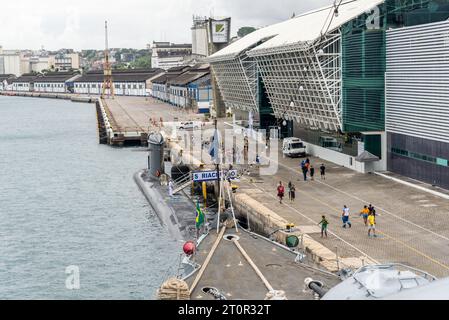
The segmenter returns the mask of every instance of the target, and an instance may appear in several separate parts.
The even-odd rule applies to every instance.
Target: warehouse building
[[[187,61],[191,60],[192,56],[192,44],[173,44],[169,42],[154,42],[150,45],[150,49],[152,56],[152,68],[161,68],[165,70],[168,70],[175,67],[179,67],[185,65]]]
[[[130,70],[113,70],[113,83],[115,90],[115,94],[121,96],[149,96],[149,87],[152,80],[160,76],[164,71],[160,69],[134,69]],[[91,71],[74,81],[74,92],[78,94],[101,95],[104,79],[104,75],[103,71]]]
[[[34,89],[34,83],[36,79],[36,75],[32,74],[25,74],[17,78],[11,80],[11,84],[10,88],[14,91],[21,92],[32,92]]]
[[[0,91],[2,91],[11,90],[10,85],[12,81],[15,77],[14,75],[10,74],[0,74]]]
[[[210,70],[210,64],[197,64],[188,71],[169,81],[168,84],[170,87],[170,96],[169,100],[171,104],[183,108],[198,110],[199,113],[210,113],[211,104],[213,99]]]
[[[182,74],[190,70],[192,68],[189,66],[184,66],[180,66],[171,68],[166,72],[151,81],[151,93],[153,97],[165,102],[170,102],[170,81],[178,77]]]
[[[254,114],[264,130],[279,126],[282,136],[296,136],[304,140],[311,154],[361,172],[387,171],[388,143],[385,125],[386,102],[385,75],[387,68],[387,30],[448,20],[448,0],[347,0],[339,4],[312,11],[275,25],[260,29],[237,41],[207,59],[211,65],[227,107],[232,108],[239,120],[248,120],[250,113]]]
[[[43,76],[38,76],[35,78],[33,92],[55,93],[66,93],[73,92],[73,84],[76,79],[80,77],[80,75],[76,73],[59,73],[56,72],[52,73],[48,73]]]

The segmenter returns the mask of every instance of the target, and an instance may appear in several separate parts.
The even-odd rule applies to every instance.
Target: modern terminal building
[[[227,107],[232,108],[239,120],[247,120],[250,113],[255,115],[262,129],[280,127],[282,136],[295,136],[304,140],[311,154],[361,172],[384,171],[388,170],[438,185],[449,187],[447,160],[448,141],[449,105],[444,99],[449,83],[443,59],[447,59],[448,33],[441,29],[449,17],[449,0],[347,0],[338,5],[325,7],[258,30],[239,40],[208,58]],[[433,34],[430,41],[419,36],[426,31]],[[408,34],[408,40],[400,42]]]
[[[386,107],[386,128],[388,139],[388,170],[412,178],[449,189],[449,20],[433,23],[413,26],[387,31],[387,38]],[[447,14],[442,18],[448,18]]]

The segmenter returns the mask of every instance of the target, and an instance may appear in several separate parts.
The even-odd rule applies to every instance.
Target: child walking
[[[289,198],[291,202],[294,202],[296,198],[296,188],[294,184],[292,183],[290,183],[289,186]]]
[[[368,217],[368,226],[369,224],[368,237],[372,238],[371,233],[372,231],[373,233],[373,237],[375,238],[377,237],[376,232],[376,219],[373,213],[374,212],[371,212]]]
[[[326,216],[322,216],[322,220],[321,221],[318,225],[322,226],[321,227],[321,238],[325,238],[324,237],[328,238],[327,230],[328,228],[329,223],[327,219],[326,220]]]

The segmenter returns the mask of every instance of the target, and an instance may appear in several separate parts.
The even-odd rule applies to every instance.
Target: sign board
[[[201,171],[197,172],[193,172],[193,181],[195,182],[199,182],[218,181],[218,176],[217,171]],[[236,170],[232,170],[225,172],[225,178],[228,179],[234,180],[238,178],[238,171]]]
[[[210,29],[211,41],[213,43],[228,43],[230,40],[230,30],[231,20],[229,17],[228,19],[220,20],[212,20],[210,21],[210,25],[211,31]]]

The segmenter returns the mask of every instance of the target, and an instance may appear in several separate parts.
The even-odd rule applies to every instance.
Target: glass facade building
[[[294,126],[293,134],[312,144],[354,157],[360,153],[361,148],[383,159],[388,148],[386,136],[387,92],[387,31],[444,21],[449,18],[449,0],[346,0],[338,8],[331,6],[306,13],[279,24],[260,29],[209,58],[227,107],[259,113],[261,118],[272,116],[281,121],[286,120]]]

